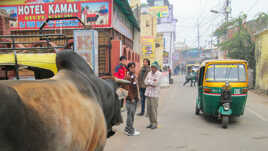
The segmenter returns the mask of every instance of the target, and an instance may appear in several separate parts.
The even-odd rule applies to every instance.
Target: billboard
[[[147,38],[143,37],[142,40],[142,45],[143,57],[145,58],[154,59],[155,57],[155,42],[153,38]]]
[[[169,16],[169,10],[168,6],[154,6],[156,7],[151,7],[149,8],[149,12],[158,17],[159,18],[164,18]]]
[[[98,32],[94,30],[74,30],[74,51],[84,58],[88,63],[96,74],[97,76],[98,74]]]
[[[30,30],[39,29],[39,28],[47,18],[54,18],[73,17],[75,16],[80,18],[82,22],[86,25],[90,25],[96,28],[111,27],[112,5],[112,0],[86,0],[82,1],[72,0],[22,0],[18,1],[12,0],[3,0],[0,4],[0,13],[5,14],[11,18],[10,23],[10,30]],[[76,20],[59,20],[57,21],[50,21],[45,28],[49,29],[62,28],[79,28],[83,26]]]

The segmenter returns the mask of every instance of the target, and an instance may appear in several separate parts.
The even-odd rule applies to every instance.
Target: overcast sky
[[[199,20],[200,26],[200,30],[201,46],[207,45],[211,39],[210,37],[212,33],[224,20],[224,16],[220,14],[214,14],[209,11],[212,9],[222,11],[224,4],[225,0],[169,0],[174,6],[174,16],[178,19],[177,28],[177,41],[183,41],[185,40],[187,44],[193,47],[197,47],[197,24]],[[248,15],[248,19],[252,19],[260,12],[268,12],[268,0],[231,0],[232,12],[230,17],[236,17],[244,11]],[[146,0],[142,0],[142,2],[146,2]]]

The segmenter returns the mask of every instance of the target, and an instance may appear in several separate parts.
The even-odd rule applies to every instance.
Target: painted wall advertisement
[[[74,30],[74,51],[84,58],[89,64],[92,68],[94,72],[98,75],[98,32],[95,30]]]
[[[149,12],[158,17],[159,18],[164,18],[169,16],[169,10],[168,6],[154,6],[156,7],[151,7],[149,8]]]
[[[146,58],[154,59],[155,57],[155,42],[153,38],[144,38],[143,36],[142,41],[142,43],[143,57]]]
[[[72,17],[76,16],[80,18],[82,22],[86,25],[90,25],[93,27],[99,27],[97,28],[106,27],[111,27],[112,7],[112,0],[86,0],[82,1],[72,0],[22,0],[18,1],[14,0],[1,0],[0,7],[0,12],[7,15],[11,18],[10,23],[11,30],[28,30],[39,29],[39,28],[47,18],[55,18]],[[75,28],[82,27],[78,20],[60,20],[56,21],[50,21],[46,27],[47,29],[52,28]]]

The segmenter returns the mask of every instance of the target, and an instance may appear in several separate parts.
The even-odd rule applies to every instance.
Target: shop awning
[[[136,28],[139,30],[140,30],[139,24],[134,15],[132,9],[131,9],[129,4],[128,1],[129,0],[115,0],[115,2],[118,6],[119,8],[124,14],[128,19],[134,26]]]

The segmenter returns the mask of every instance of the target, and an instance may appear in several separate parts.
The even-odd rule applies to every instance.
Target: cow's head
[[[129,83],[129,81],[116,79],[117,78],[111,78],[109,79],[105,78],[109,85],[113,87],[113,94],[114,98],[110,100],[113,100],[113,107],[114,111],[112,119],[110,124],[112,124],[107,126],[109,130],[109,126],[111,126],[110,128],[115,125],[119,125],[119,124],[123,123],[123,119],[121,113],[121,100],[126,98],[128,94],[127,90],[123,89],[121,85]],[[116,133],[110,129],[108,133],[108,137],[112,136]]]

